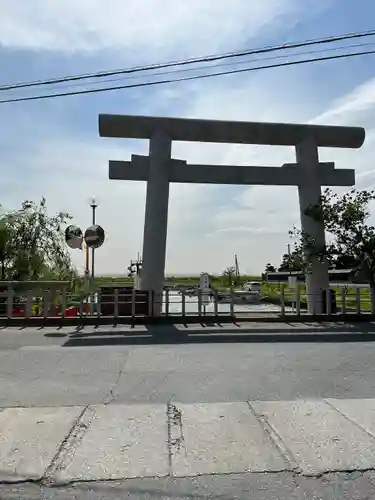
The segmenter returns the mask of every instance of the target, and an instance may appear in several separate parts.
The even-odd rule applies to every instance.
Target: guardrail
[[[199,292],[195,294],[166,289],[161,297],[152,292],[140,291],[124,287],[103,287],[78,296],[70,293],[67,282],[40,282],[24,284],[21,288],[13,282],[1,282],[0,287],[0,321],[15,320],[23,321],[40,319],[81,321],[94,320],[100,322],[127,322],[141,320],[193,321],[214,319],[229,320],[259,317],[270,317],[289,320],[296,317],[307,316],[306,298],[298,286],[294,292],[283,287],[277,292],[273,291],[271,294],[257,297],[253,294],[230,292],[224,294],[214,290],[210,295]],[[325,294],[323,316],[327,317],[348,315],[365,316],[375,313],[372,309],[370,293],[362,288],[348,289],[344,288],[340,289],[333,301],[332,290]]]
[[[79,296],[70,294],[66,288],[59,289],[55,287],[52,295],[50,289],[17,291],[10,286],[6,291],[0,292],[0,317],[12,318],[53,317],[111,317],[115,318],[128,317],[176,316],[213,315],[233,316],[235,311],[235,301],[230,299],[224,305],[215,291],[210,297],[199,293],[195,298],[184,292],[174,292],[167,289],[160,298],[152,292],[141,292],[133,289],[125,292],[118,288],[114,288],[112,293],[103,293],[97,291]]]
[[[323,292],[320,298],[323,314],[329,316],[334,315],[357,314],[355,315],[368,314],[375,314],[373,306],[369,287],[363,286],[350,285],[348,286],[341,286],[331,287],[327,290]],[[307,295],[301,294],[301,290],[298,286],[293,292],[287,288],[281,287],[277,295],[277,300],[280,304],[281,314],[306,314],[308,298]],[[312,311],[312,314],[318,314],[318,311]],[[272,301],[272,296],[268,299]]]

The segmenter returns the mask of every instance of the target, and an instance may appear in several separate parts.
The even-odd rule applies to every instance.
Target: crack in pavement
[[[56,482],[56,474],[66,468],[72,460],[74,456],[74,450],[76,450],[90,426],[92,421],[95,416],[95,407],[88,405],[83,408],[83,409],[65,438],[60,445],[54,457],[45,472],[41,480],[41,484],[47,485],[58,484],[58,479]]]
[[[287,466],[291,466],[293,471],[297,473],[301,472],[299,467],[292,452],[286,445],[284,441],[280,435],[276,430],[270,423],[267,418],[265,414],[261,413],[257,413],[255,409],[248,400],[247,404],[251,412],[259,423],[261,427],[264,432],[269,438],[281,455],[285,462]]]
[[[298,481],[303,480],[313,483],[320,480],[320,484],[329,484],[338,479],[356,481],[366,476],[366,474],[375,474],[375,469],[374,469],[341,471],[328,471],[312,476],[305,476],[299,472],[295,471],[275,471],[253,472],[248,471],[235,473],[215,473],[201,474],[193,476],[184,476],[176,477],[169,475],[164,477],[164,479],[173,479],[173,481],[192,479],[190,480],[212,477],[230,477],[234,478],[242,476],[246,476],[250,479],[257,476],[279,476],[282,474],[292,477],[299,489],[306,490],[303,484]],[[45,481],[44,478],[40,479],[24,479],[17,481],[0,481],[0,485],[8,485],[14,487],[27,484],[51,487],[84,485],[91,484],[108,484],[124,482],[128,482],[145,479],[148,480],[162,480],[161,476],[148,476],[147,478],[137,477],[118,479],[103,479],[95,480],[75,479],[63,482]],[[374,483],[374,491],[375,489],[375,481]]]
[[[169,402],[167,406],[167,415],[168,437],[168,449],[169,469],[170,475],[172,475],[173,463],[172,465],[174,455],[180,452],[183,446],[186,455],[187,452],[183,429],[182,413],[181,409],[178,409],[177,406]]]
[[[103,404],[106,406],[114,402],[115,401],[117,397],[115,393],[116,389],[117,388],[120,381],[121,377],[125,372],[125,367],[127,363],[128,359],[128,355],[121,365],[114,383],[110,388],[108,394],[104,398],[104,400]]]
[[[104,399],[104,400],[103,404],[106,406],[112,403],[116,400],[117,395],[116,397],[115,391],[120,381],[121,377],[124,372],[123,367],[119,370],[115,382],[110,389],[108,394]]]

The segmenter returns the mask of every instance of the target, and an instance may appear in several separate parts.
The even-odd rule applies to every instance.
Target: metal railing
[[[0,317],[14,318],[51,317],[95,317],[110,316],[116,319],[122,317],[185,316],[234,316],[235,308],[234,300],[230,300],[222,305],[217,293],[213,293],[209,298],[203,294],[199,293],[194,298],[189,293],[166,290],[161,297],[152,292],[139,292],[133,289],[124,293],[120,288],[114,288],[112,293],[103,293],[99,291],[93,291],[87,294],[76,295],[69,292],[67,286],[59,287],[55,283],[52,290],[48,287],[44,288],[40,286],[36,289],[31,288],[19,291],[9,284],[6,290],[0,291]]]
[[[349,286],[331,287],[320,295],[319,297],[315,297],[315,303],[319,304],[318,310],[309,311],[309,314],[321,314],[329,316],[338,314],[342,315],[349,314],[353,315],[370,314],[375,314],[374,306],[371,300],[371,295],[369,287],[353,285]],[[308,313],[308,298],[307,294],[301,293],[301,286],[292,291],[285,287],[281,287],[279,291],[276,295],[280,305],[282,315],[294,314],[299,315]]]
[[[52,318],[98,318],[112,318],[116,320],[123,318],[147,318],[162,317],[179,319],[220,317],[233,318],[257,316],[287,317],[307,315],[307,298],[300,286],[293,290],[283,287],[271,294],[261,295],[231,292],[222,293],[215,291],[208,295],[199,291],[192,293],[167,289],[160,296],[152,292],[139,291],[121,286],[95,288],[88,293],[75,294],[70,291],[68,282],[30,282],[22,284],[14,282],[0,282],[0,317],[9,319]],[[375,314],[371,304],[371,295],[368,289],[343,287],[336,290],[336,298],[331,297],[332,289],[322,297],[321,311],[313,311],[312,314],[323,314],[327,316],[342,315],[354,315]]]

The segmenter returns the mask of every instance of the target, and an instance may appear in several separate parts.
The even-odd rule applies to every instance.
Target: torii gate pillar
[[[144,290],[151,290],[156,293],[155,302],[158,303],[161,297],[158,297],[163,289],[165,268],[168,218],[169,194],[169,165],[171,158],[171,139],[164,133],[162,129],[157,129],[150,139],[149,148],[149,174],[147,183],[143,248],[141,279],[141,288]]]
[[[324,249],[325,245],[325,229],[323,221],[319,221],[306,214],[307,208],[320,204],[321,192],[321,185],[320,180],[317,174],[319,161],[318,154],[318,148],[311,134],[301,141],[296,146],[296,159],[303,173],[302,180],[298,186],[298,190],[300,210],[301,229],[303,234],[309,238],[316,248]],[[309,256],[310,267],[306,273],[306,287],[308,310],[309,314],[319,314],[323,312],[324,308],[322,292],[329,288],[328,266],[324,261],[316,256]],[[309,248],[305,248],[305,252],[309,253]]]

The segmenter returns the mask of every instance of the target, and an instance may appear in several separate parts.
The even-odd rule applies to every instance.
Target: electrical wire
[[[268,46],[256,49],[252,49],[235,52],[230,52],[222,54],[205,56],[201,57],[188,59],[181,61],[174,61],[170,62],[153,64],[145,66],[137,66],[132,68],[98,72],[50,79],[4,85],[0,86],[0,91],[11,90],[18,88],[23,88],[41,86],[80,80],[105,77],[131,73],[148,71],[156,69],[166,69],[170,67],[182,66],[194,64],[212,62],[230,58],[241,57],[248,55],[252,55],[261,54],[283,50],[308,46],[335,42],[352,39],[356,39],[375,35],[375,29],[370,31],[351,33],[335,36],[298,42],[287,43],[282,45]]]
[[[211,65],[203,67],[193,68],[177,69],[173,70],[156,72],[152,73],[152,77],[201,71],[213,68],[230,67],[257,62],[262,62],[266,61],[277,60],[299,56],[300,56],[324,53],[346,49],[360,48],[374,46],[375,42],[371,42],[367,43],[363,43],[341,46],[307,51],[297,52],[290,54],[282,54],[270,57],[254,58],[242,61],[228,62]],[[107,84],[115,82],[132,80],[141,78],[143,76],[135,75],[129,75],[124,77],[102,80],[98,80],[86,83],[90,86]],[[82,87],[83,83],[74,83],[72,84],[54,86],[54,90],[72,88]],[[19,90],[14,88],[11,92]]]
[[[69,96],[89,94],[112,91],[125,89],[147,87],[196,80],[205,79],[213,77],[256,71],[275,68],[292,66],[306,64],[316,62],[335,60],[340,59],[375,54],[375,50],[372,50],[331,56],[293,61],[282,63],[244,68],[201,75],[196,75],[172,79],[161,80],[152,82],[147,82],[125,85],[116,86],[62,93],[48,94],[43,95],[14,98],[4,100],[0,100],[0,104],[28,101],[42,100]]]

